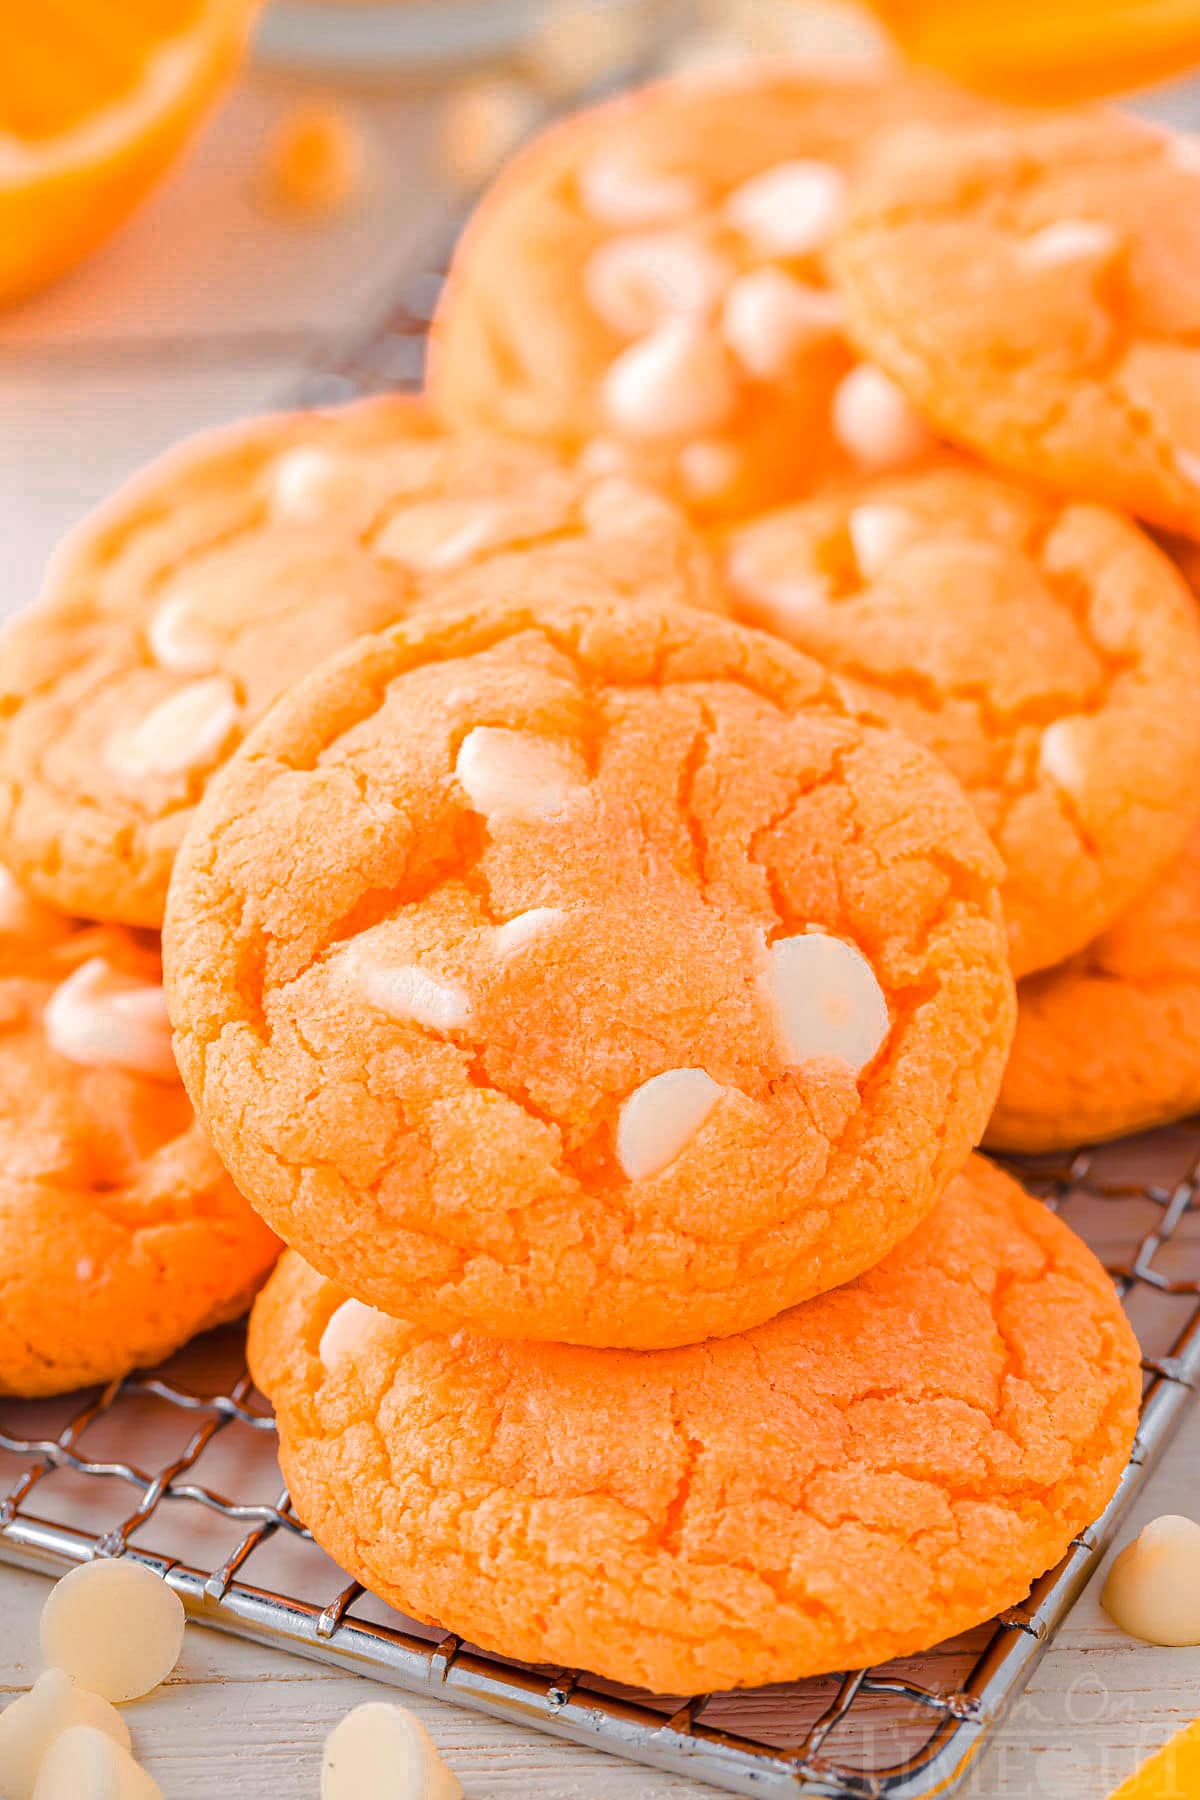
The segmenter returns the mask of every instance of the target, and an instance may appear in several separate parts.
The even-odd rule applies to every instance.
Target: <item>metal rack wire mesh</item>
[[[1200,1382],[1200,1126],[1199,1122],[1069,1158],[1025,1161],[1015,1171],[1091,1241],[1112,1273],[1145,1350],[1146,1392],[1137,1446],[1120,1491],[1101,1520],[1076,1540],[1061,1564],[1037,1583],[1028,1600],[982,1629],[921,1658],[767,1690],[682,1700],[624,1690],[579,1672],[515,1665],[392,1613],[335,1569],[293,1514],[275,1462],[272,1421],[246,1374],[240,1330],[216,1333],[157,1370],[63,1402],[0,1402],[0,1559],[53,1575],[90,1556],[134,1554],[163,1572],[196,1620],[399,1686],[424,1691],[742,1794],[854,1800],[916,1800],[953,1787],[1024,1686]]]

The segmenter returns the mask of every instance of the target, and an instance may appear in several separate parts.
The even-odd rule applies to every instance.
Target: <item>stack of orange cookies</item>
[[[289,1247],[253,1310],[250,1362],[278,1417],[281,1460],[299,1516],[351,1575],[404,1611],[498,1652],[681,1694],[794,1678],[920,1650],[1018,1601],[1110,1499],[1131,1449],[1140,1391],[1138,1350],[1106,1273],[1072,1233],[975,1148],[1067,1145],[1184,1115],[1200,1098],[1200,618],[1173,534],[1200,536],[1200,237],[1195,147],[1109,113],[1015,114],[895,71],[845,75],[753,68],[661,84],[565,124],[515,160],[469,226],[442,301],[426,397],[256,423],[183,447],[81,529],[1,655],[0,850],[35,929],[75,942],[52,908],[162,935],[167,999],[182,1083],[230,1185]],[[71,976],[44,1002],[45,1038],[92,1046],[153,1037],[131,975]],[[29,934],[13,957],[27,982],[61,949]],[[137,1303],[163,1311],[150,1274]]]

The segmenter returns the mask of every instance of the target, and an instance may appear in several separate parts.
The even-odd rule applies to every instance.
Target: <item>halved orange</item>
[[[163,172],[235,68],[257,7],[253,0],[17,0],[0,0],[0,303],[41,286],[89,252],[123,220]]]

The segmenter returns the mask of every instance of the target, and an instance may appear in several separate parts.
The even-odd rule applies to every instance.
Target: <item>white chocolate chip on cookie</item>
[[[891,1028],[886,998],[868,960],[857,948],[833,936],[818,931],[775,941],[771,946],[767,987],[776,1012],[788,1062],[796,1064],[818,1057],[838,1058],[857,1073],[876,1056]]]
[[[493,952],[502,957],[509,956],[541,937],[556,925],[566,916],[562,909],[554,907],[534,907],[493,928],[491,940]]]
[[[902,466],[915,460],[933,446],[933,436],[899,387],[877,366],[863,362],[850,371],[835,390],[833,405],[833,429],[838,442],[863,468],[880,469]]]
[[[725,1091],[701,1068],[679,1068],[668,1070],[646,1081],[625,1100],[620,1111],[616,1137],[617,1160],[629,1180],[647,1179],[670,1165],[702,1126]]]
[[[702,241],[682,231],[619,236],[599,246],[583,266],[584,293],[593,312],[614,331],[632,337],[643,335],[671,316],[682,314],[702,315],[716,306],[731,277],[731,270]]]
[[[117,1068],[167,1082],[178,1079],[165,1000],[161,986],[123,974],[102,957],[92,957],[78,967],[56,989],[47,1003],[42,1020],[47,1040],[54,1052],[79,1065]]]
[[[417,574],[431,574],[459,566],[483,550],[494,548],[512,539],[512,524],[502,507],[482,500],[447,497],[409,504],[394,513],[374,539],[372,547],[376,554]]]
[[[613,427],[634,437],[648,439],[699,434],[723,425],[737,404],[738,387],[729,355],[720,337],[703,323],[686,318],[673,318],[623,351],[609,367],[603,385],[604,408]]]
[[[701,196],[694,182],[684,175],[654,170],[636,164],[628,153],[606,148],[593,155],[580,169],[578,177],[579,193],[586,211],[600,223],[616,227],[648,226],[679,220],[700,209]]]
[[[339,1363],[351,1361],[379,1328],[390,1323],[382,1312],[355,1299],[348,1299],[341,1304],[330,1317],[322,1333],[318,1348],[319,1360],[327,1371],[332,1372]]]
[[[859,571],[866,580],[873,580],[882,575],[901,546],[912,537],[913,525],[912,514],[902,506],[881,502],[862,503],[852,509],[847,519],[847,527]]]
[[[730,223],[764,256],[805,256],[825,246],[837,228],[845,206],[846,179],[840,170],[829,164],[803,158],[780,163],[750,178],[729,196],[725,210]]]
[[[1102,1603],[1121,1630],[1154,1644],[1177,1647],[1200,1645],[1200,1523],[1184,1516],[1163,1515],[1150,1522],[1113,1561],[1102,1593]]]
[[[762,380],[773,380],[785,373],[803,349],[836,333],[841,319],[841,304],[832,292],[798,281],[778,268],[764,267],[741,276],[727,294],[722,319],[724,339],[748,374]]]
[[[343,961],[370,1003],[394,1018],[411,1022],[435,1031],[446,1032],[463,1029],[469,1022],[472,1010],[468,995],[455,984],[435,976],[413,963],[391,961],[360,943],[352,943],[344,954]]]
[[[473,808],[490,821],[513,820],[539,822],[562,816],[572,792],[584,783],[586,775],[580,756],[570,748],[528,732],[492,727],[479,727],[466,734],[458,753],[454,770]]]
[[[217,761],[237,727],[240,710],[231,682],[225,676],[213,675],[189,684],[161,700],[136,726],[116,732],[106,747],[106,760],[114,772],[133,783],[152,777],[178,776],[209,767]]]
[[[1057,267],[1079,262],[1092,262],[1105,260],[1114,254],[1119,244],[1118,235],[1112,226],[1099,221],[1084,219],[1065,219],[1045,226],[1023,241],[1020,253],[1026,262],[1037,267]]]

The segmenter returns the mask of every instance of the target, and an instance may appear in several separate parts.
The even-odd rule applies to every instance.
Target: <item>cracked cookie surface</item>
[[[279,1245],[227,1177],[195,1116],[174,1070],[156,942],[150,935],[72,921],[36,905],[3,875],[0,888],[0,1394],[45,1395],[112,1379],[161,1360],[198,1332],[241,1314],[275,1260]]]
[[[763,63],[738,72],[667,80],[570,119],[517,156],[478,206],[459,244],[432,328],[429,384],[432,401],[454,422],[571,446],[597,465],[637,471],[702,517],[738,517],[806,491],[835,469],[906,464],[926,453],[931,439],[921,420],[879,369],[860,363],[841,332],[842,308],[828,281],[827,252],[865,148],[880,134],[921,121],[989,117],[985,104],[915,75],[814,72]]]
[[[251,1369],[277,1410],[281,1465],[298,1512],[337,1563],[387,1602],[495,1652],[679,1694],[787,1680],[921,1651],[1017,1602],[1109,1500],[1131,1449],[1140,1392],[1139,1352],[1106,1273],[1076,1235],[998,1170],[974,1158],[917,1230],[870,1272],[739,1337],[653,1354],[430,1335],[359,1306],[289,1251],[256,1305],[250,1329]]]
[[[1058,962],[1081,948],[1125,912],[1183,845],[1200,777],[1200,724],[1193,701],[1200,684],[1200,611],[1177,570],[1152,542],[1120,515],[1090,505],[1064,505],[961,461],[948,461],[934,470],[844,484],[815,500],[766,515],[729,535],[722,551],[726,578],[742,616],[775,631],[846,679],[862,704],[936,751],[962,783],[1007,866],[1002,890],[1014,970],[1019,976]]]
[[[736,1331],[857,1273],[912,1228],[976,1142],[992,1106],[1012,1027],[1012,990],[996,887],[998,859],[956,783],[921,746],[857,719],[826,672],[766,635],[680,608],[600,602],[549,611],[516,607],[411,620],[357,646],[285,697],[211,786],[179,858],[164,931],[168,992],[182,1076],[233,1176],[282,1236],[361,1299],[434,1328],[649,1347]]]
[[[138,925],[160,925],[172,858],[206,780],[278,694],[343,645],[425,605],[457,605],[508,593],[551,601],[606,582],[614,593],[716,606],[707,558],[671,504],[626,480],[580,475],[529,445],[457,438],[438,429],[417,402],[384,398],[334,412],[271,417],[191,439],[142,473],[78,529],[53,564],[40,601],[9,625],[0,648],[0,849],[27,888],[63,910]]]
[[[1070,961],[1018,984],[1018,1030],[986,1141],[998,1148],[1029,1151],[1053,1150],[1111,1138],[1183,1118],[1200,1107],[1200,832],[1195,832],[1184,851],[1159,878],[1154,887],[1111,928]]]
[[[1112,505],[1195,537],[1200,533],[1200,142],[1111,112],[1087,111],[1038,122],[898,144],[862,178],[832,261],[854,341],[892,376],[917,407],[951,438],[982,453],[990,462],[1036,478],[1059,492]]]

